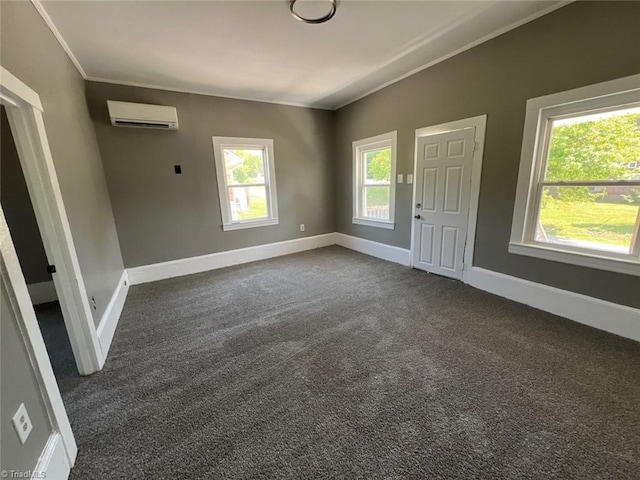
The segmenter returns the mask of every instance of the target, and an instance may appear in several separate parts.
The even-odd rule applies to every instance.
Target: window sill
[[[603,252],[602,254],[596,253],[591,254],[564,250],[535,244],[528,244],[515,242],[511,242],[508,249],[509,253],[533,257],[558,262],[616,272],[631,275],[640,276],[640,260],[631,258],[626,259],[608,256]]]
[[[390,221],[382,221],[370,219],[356,218],[352,218],[352,223],[362,225],[380,228],[392,230],[396,229],[395,228],[395,223]]]
[[[236,222],[228,224],[222,224],[223,231],[228,231],[244,229],[258,227],[274,225],[280,224],[278,218],[273,218],[271,219],[260,220],[254,221]]]

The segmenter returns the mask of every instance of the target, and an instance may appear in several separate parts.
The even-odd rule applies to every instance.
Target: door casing
[[[42,103],[37,93],[0,65],[0,102],[5,108],[40,232],[48,261],[57,268],[53,278],[78,370],[81,375],[88,375],[101,369],[105,360],[99,341],[69,224],[44,124]]]
[[[416,129],[414,151],[412,207],[410,213],[412,215],[411,228],[410,266],[414,268],[414,249],[418,247],[413,243],[416,223],[413,219],[413,207],[416,203],[416,183],[418,152],[418,138],[468,128],[475,128],[475,146],[472,163],[471,185],[467,232],[465,244],[463,274],[463,282],[466,273],[473,265],[474,251],[481,178],[482,162],[484,150],[484,143],[486,130],[487,114],[483,115],[445,123],[422,128]]]

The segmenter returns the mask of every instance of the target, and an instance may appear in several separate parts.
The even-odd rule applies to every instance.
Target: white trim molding
[[[222,228],[225,231],[230,231],[258,227],[277,225],[279,224],[279,218],[269,218],[271,219],[258,220],[243,222],[234,222],[227,224],[223,224]]]
[[[475,140],[472,169],[469,211],[467,225],[467,232],[462,270],[470,268],[473,264],[478,209],[481,183],[481,177],[486,129],[487,114],[437,125],[416,129],[415,134],[413,177],[412,208],[417,203],[416,196],[416,182],[418,154],[418,139],[422,137],[455,131],[470,128],[475,128],[474,142]],[[416,222],[412,221],[411,228],[411,240],[410,253],[414,248],[414,230]]]
[[[373,227],[386,229],[393,230],[395,229],[395,222],[389,222],[381,220],[374,220],[354,217],[352,219],[352,223],[355,224],[369,226]]]
[[[521,26],[571,3],[576,0],[557,0],[551,3],[548,7],[493,31],[453,51],[372,88],[352,98],[333,106],[319,104],[320,100],[305,102],[291,102],[263,99],[256,97],[248,97],[236,96],[201,90],[178,88],[166,85],[151,84],[106,78],[87,75],[79,61],[67,43],[42,4],[42,0],[30,0],[56,39],[84,80],[128,86],[194,94],[288,106],[332,111],[336,111],[346,106],[430,67],[447,60],[463,52]],[[463,23],[463,19],[446,29],[422,39],[418,44],[411,42],[407,47],[396,55],[396,59],[415,51],[419,47],[438,38],[452,28]]]
[[[574,251],[569,252],[554,248],[549,248],[540,244],[510,243],[508,249],[509,253],[576,265],[621,273],[631,275],[640,276],[640,263],[623,258],[613,258],[604,256],[600,256],[594,253],[585,253]]]
[[[57,432],[53,432],[50,436],[36,465],[31,474],[31,479],[66,479],[70,476],[71,466],[66,455],[64,446],[61,435]]]
[[[380,85],[368,90],[352,99],[343,102],[332,110],[338,110],[346,106],[356,102],[385,88],[402,80],[458,55],[479,45],[487,42],[505,33],[535,20],[571,3],[576,0],[561,0],[553,3],[546,8],[526,17],[516,21],[506,26],[497,29],[484,36],[461,47],[450,53],[443,55],[432,61],[411,70]],[[440,35],[423,40],[423,42],[436,40]],[[400,56],[410,52],[405,50],[398,55]],[[416,49],[417,45],[411,45],[410,50]],[[446,33],[446,30],[439,33]]]
[[[81,375],[88,375],[98,370],[103,361],[89,302],[57,176],[43,118],[42,106],[38,94],[0,65],[0,101],[6,108],[7,115],[32,203],[48,261],[57,267],[53,278],[78,370]]]
[[[160,263],[128,268],[127,272],[130,284],[135,285],[203,272],[266,259],[334,245],[339,245],[352,250],[406,266],[409,266],[409,250],[335,232],[320,235],[232,250]]]
[[[148,89],[191,94],[227,99],[249,101],[257,103],[286,106],[288,107],[301,108],[329,111],[337,110],[328,106],[317,105],[312,103],[301,103],[263,99],[256,97],[247,97],[218,93],[211,91],[175,87],[168,85],[160,86],[162,85],[111,79],[102,77],[98,77],[89,75],[84,79],[88,81]]]
[[[45,303],[53,302],[58,300],[58,298],[54,283],[53,281],[44,281],[46,282],[41,282],[27,285],[30,297],[33,305],[39,305]]]
[[[128,273],[131,285],[136,285],[176,277],[198,273],[266,259],[333,245],[336,243],[334,233],[326,234],[273,243],[199,256],[143,266],[129,268]]]
[[[225,231],[274,225],[279,224],[275,167],[274,140],[270,139],[228,137],[212,136],[217,181],[222,221],[222,229]],[[226,149],[233,150],[258,150],[262,152],[263,172],[264,180],[260,183],[248,183],[240,184],[227,182],[231,177],[225,155]],[[268,216],[254,219],[233,219],[234,207],[229,197],[229,189],[261,187],[265,190],[266,211]],[[244,159],[230,151],[230,154],[236,157],[238,162],[237,166],[244,163]],[[245,197],[245,204],[250,204]]]
[[[463,282],[477,288],[520,303],[525,304],[586,325],[640,342],[640,310],[580,294],[537,283],[477,267],[473,267],[463,271]],[[409,250],[335,232],[336,242],[340,246],[398,264],[410,266],[411,257]]]
[[[58,42],[84,80],[88,78],[82,66],[59,31],[46,11],[40,0],[30,0]]]
[[[546,165],[550,139],[550,131],[553,120],[574,117],[583,113],[608,111],[617,108],[625,108],[631,105],[640,105],[640,74],[527,100],[524,131],[510,241],[508,249],[510,253],[633,275],[640,275],[640,236],[635,236],[635,245],[632,245],[630,253],[614,253],[587,246],[554,243],[537,239],[538,221]],[[576,182],[565,182],[568,187]]]
[[[353,202],[352,223],[367,226],[395,230],[395,199],[397,144],[397,131],[390,132],[359,140],[352,142],[353,158]],[[383,149],[390,149],[391,153],[390,181],[388,185],[384,184],[379,186],[389,188],[389,219],[381,219],[365,216],[363,210],[365,199],[365,191],[367,187],[376,188],[377,184],[366,184],[364,179],[365,173],[364,157],[366,153]]]
[[[336,244],[343,247],[388,261],[406,266],[410,266],[410,250],[373,241],[336,232],[335,234],[336,240]]]
[[[539,309],[602,330],[622,336],[640,342],[640,310],[572,292],[541,284],[477,267],[474,267],[464,273],[463,281],[474,287]]]
[[[33,90],[4,68],[0,68],[0,94],[3,104],[6,102],[11,106],[19,108],[25,108],[30,107],[41,112],[44,110],[38,94]]]
[[[29,296],[27,287],[12,239],[1,206],[0,207],[0,284],[3,298],[6,294],[6,304],[14,318],[20,334],[22,345],[28,356],[29,366],[37,385],[40,398],[46,410],[49,423],[42,428],[51,428],[50,432],[58,433],[63,454],[70,466],[74,464],[78,449],[51,364],[37,319]],[[50,445],[50,450],[55,450],[54,445]]]
[[[479,289],[567,318],[571,320],[635,340],[640,342],[640,310],[510,276],[477,267],[473,267],[463,272],[463,282]],[[135,285],[197,273],[333,245],[338,245],[368,255],[405,266],[409,266],[411,259],[410,250],[340,233],[336,232],[327,234],[217,253],[128,269],[130,284]]]
[[[119,320],[126,300],[129,288],[128,273],[125,269],[108,304],[97,328],[97,333],[101,348],[103,359],[103,365],[106,361],[108,352]]]

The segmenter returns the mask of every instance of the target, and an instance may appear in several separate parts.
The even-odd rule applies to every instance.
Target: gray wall
[[[4,107],[2,107],[0,117],[0,200],[18,256],[27,285],[28,284],[50,281],[52,276],[46,272],[47,259],[23,173],[13,139]]]
[[[44,120],[58,178],[88,296],[95,296],[98,308],[94,312],[94,322],[98,323],[115,289],[123,270],[123,264],[95,133],[86,105],[83,80],[42,19],[30,2],[2,2],[0,3],[1,51],[0,61],[3,66],[38,93],[44,108]]]
[[[326,233],[334,231],[332,140],[332,112],[207,96],[92,82],[87,82],[86,91],[90,110],[96,129],[125,265],[131,267]],[[275,162],[280,225],[223,232],[213,156],[212,136],[270,138],[274,140]],[[116,127],[110,125],[106,103],[107,99],[173,106],[177,107],[180,128],[177,132]],[[183,173],[177,176],[173,170],[176,164],[181,164]],[[305,233],[298,230],[301,223],[306,225]]]
[[[52,429],[24,343],[18,329],[17,321],[11,309],[4,282],[0,282],[0,327],[2,334],[0,338],[0,390],[2,394],[0,405],[0,470],[14,470],[18,471],[31,470],[35,467],[39,457],[45,446]],[[11,419],[21,403],[24,403],[34,428],[25,444],[21,444],[13,427]]]
[[[401,81],[337,111],[335,124],[336,198],[336,225],[339,232],[405,248],[410,247],[411,185],[397,185],[396,214],[397,226],[395,232],[352,224],[352,141],[398,129],[397,173],[412,172],[415,129],[488,113],[487,132],[484,155],[474,265],[495,271],[630,306],[640,307],[640,278],[514,255],[507,253],[515,195],[527,99],[639,73],[640,69],[638,26],[640,19],[640,2],[576,2]]]

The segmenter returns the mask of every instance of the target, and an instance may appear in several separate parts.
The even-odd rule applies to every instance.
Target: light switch
[[[403,174],[397,174],[397,183],[401,184],[402,182],[403,184]]]
[[[413,182],[413,174],[407,174],[407,184],[412,184]]]
[[[21,444],[24,444],[33,428],[29,417],[25,407],[23,403],[22,403],[12,418],[12,422],[20,440]]]

